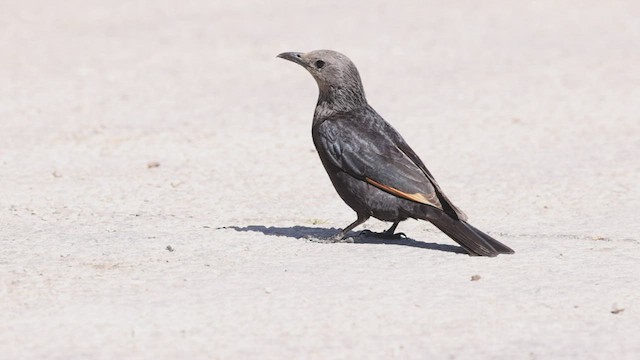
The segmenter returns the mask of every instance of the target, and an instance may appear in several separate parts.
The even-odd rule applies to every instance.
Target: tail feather
[[[438,209],[428,212],[427,219],[452,239],[462,246],[471,255],[486,256],[493,257],[499,254],[511,254],[515,253],[512,249],[498,241],[469,224],[464,221],[455,219]]]
[[[499,241],[495,239],[471,225],[472,224],[464,223],[478,234],[482,236],[489,244],[501,254],[513,254],[516,252],[515,251]]]

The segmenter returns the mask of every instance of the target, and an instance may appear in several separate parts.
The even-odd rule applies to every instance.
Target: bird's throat
[[[325,118],[337,113],[348,112],[367,106],[367,102],[362,88],[342,88],[328,87],[326,88],[320,87],[320,92],[317,105],[315,111],[314,118]]]

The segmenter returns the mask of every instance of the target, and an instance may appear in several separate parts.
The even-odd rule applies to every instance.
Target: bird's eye
[[[317,60],[315,63],[315,67],[318,69],[321,69],[325,64],[325,62],[321,60]]]

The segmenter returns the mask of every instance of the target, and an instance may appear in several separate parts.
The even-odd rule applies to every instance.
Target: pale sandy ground
[[[341,1],[54,1],[4,1],[0,6],[0,350],[2,359],[140,358],[151,359],[352,359],[356,358],[637,359],[640,353],[640,3],[636,1],[462,1],[345,3]],[[309,127],[318,89],[310,76],[296,65],[274,58],[281,51],[333,48],[348,54],[359,67],[372,105],[402,132],[448,193],[476,225],[515,248],[517,255],[475,259],[456,252],[454,243],[424,222],[409,221],[399,226],[410,238],[397,243],[362,239],[358,244],[321,244],[305,241],[304,236],[326,236],[355,219],[353,212],[336,196],[313,149]],[[379,231],[388,225],[371,219],[364,227]]]

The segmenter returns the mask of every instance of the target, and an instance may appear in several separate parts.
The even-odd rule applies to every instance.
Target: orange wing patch
[[[367,182],[373,185],[394,195],[410,200],[420,203],[428,205],[434,205],[440,207],[440,202],[436,199],[429,200],[425,195],[420,193],[416,193],[412,194],[404,192],[389,186],[384,185],[373,180],[369,178],[365,178]]]

